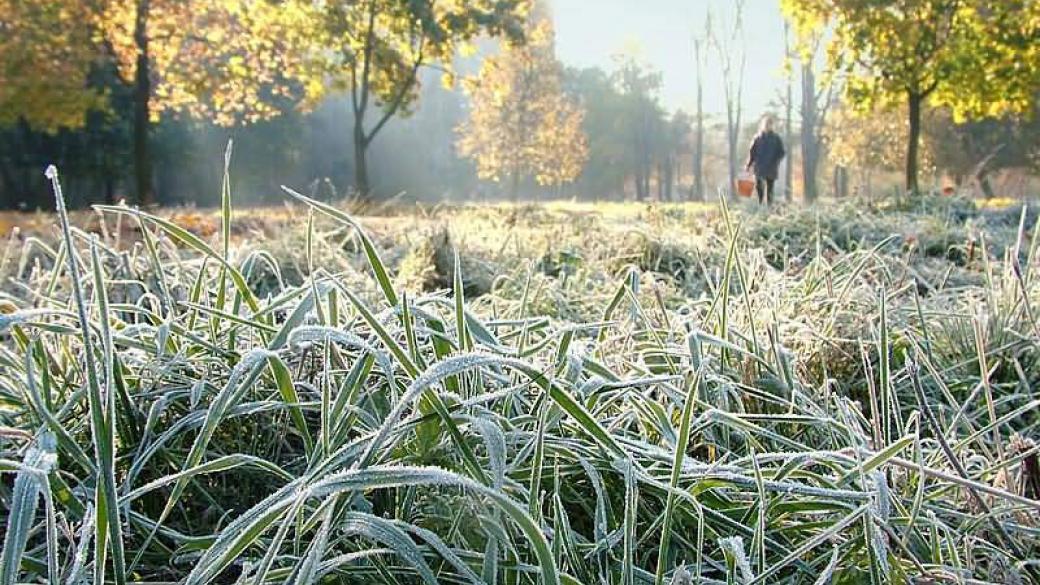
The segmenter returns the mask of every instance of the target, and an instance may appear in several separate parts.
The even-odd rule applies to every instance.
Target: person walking
[[[745,169],[753,172],[755,176],[755,187],[759,203],[772,204],[775,182],[778,176],[779,165],[786,153],[782,139],[773,129],[774,119],[771,114],[766,114],[761,120],[758,132],[752,142],[747,163]]]

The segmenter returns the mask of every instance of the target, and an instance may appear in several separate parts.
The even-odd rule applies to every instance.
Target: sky
[[[633,52],[662,73],[663,83],[661,94],[662,103],[669,109],[683,108],[691,113],[695,108],[696,80],[692,38],[703,31],[706,12],[710,7],[716,27],[732,23],[735,16],[735,0],[551,0],[556,29],[557,57],[568,66],[599,66],[609,71],[612,67],[612,56],[622,52]],[[752,119],[769,109],[770,101],[775,104],[786,83],[782,71],[784,48],[783,23],[778,0],[746,0],[743,12],[746,44],[748,51],[744,90],[745,119]],[[704,86],[704,109],[710,113],[724,113],[725,106],[718,55],[710,51]]]

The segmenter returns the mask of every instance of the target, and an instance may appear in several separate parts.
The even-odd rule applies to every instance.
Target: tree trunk
[[[19,186],[14,171],[17,167],[16,163],[11,161],[14,157],[7,154],[10,152],[17,152],[18,147],[16,144],[12,150],[7,149],[8,144],[5,143],[4,147],[0,153],[0,204],[5,209],[14,209],[16,206],[16,194],[19,190]],[[10,142],[16,142],[14,139]],[[6,234],[0,234],[1,237]]]
[[[113,205],[116,203],[115,198],[115,174],[109,171],[105,175],[104,181],[105,199],[105,203],[109,205]]]
[[[635,196],[637,201],[643,201],[645,197],[644,191],[645,185],[644,177],[645,171],[644,167],[641,162],[637,164],[636,174],[634,178],[635,188]]]
[[[815,202],[818,197],[818,186],[817,182],[819,153],[818,144],[812,143],[807,145],[803,145],[802,152],[803,159],[802,163],[803,175],[803,197],[807,203]]]
[[[730,120],[727,130],[728,152],[728,177],[727,192],[734,198],[737,196],[735,190],[737,171],[737,149],[738,129],[734,121],[732,121],[732,116],[729,116]]]
[[[668,174],[667,193],[669,201],[678,201],[682,198],[678,188],[682,175],[681,159],[677,156],[673,156],[668,158]]]
[[[783,162],[785,169],[784,192],[784,200],[790,202],[793,197],[793,151],[791,147],[793,134],[792,125],[792,107],[790,104],[792,90],[789,82],[788,89],[788,104],[786,112],[784,147],[788,152]]]
[[[834,168],[834,197],[839,199],[848,197],[848,173],[846,167],[837,164]]]
[[[137,52],[134,85],[134,116],[133,141],[136,195],[138,204],[142,206],[149,205],[154,202],[152,187],[152,165],[149,140],[150,122],[150,100],[151,88],[149,43],[147,31],[149,8],[149,0],[137,0],[134,31],[134,39]]]
[[[361,120],[356,117],[354,131],[353,135],[354,139],[354,174],[356,195],[363,200],[368,200],[370,196],[370,186],[367,165],[367,142],[365,138],[363,125]]]
[[[808,203],[814,202],[818,197],[818,189],[817,180],[820,151],[818,122],[819,114],[817,107],[815,78],[811,61],[803,60],[801,64],[802,81],[801,123],[801,143],[803,186],[803,198]]]
[[[921,108],[923,100],[923,95],[910,92],[908,96],[909,116],[909,134],[906,154],[905,185],[908,193],[914,195],[919,194],[918,173],[918,156],[921,128]]]
[[[989,179],[989,171],[984,168],[977,173],[975,178],[984,197],[984,198],[989,199],[993,198],[995,194],[991,183]]]
[[[658,161],[656,168],[657,188],[658,200],[662,202],[666,201],[665,182],[665,170],[663,161]]]
[[[697,65],[696,129],[694,137],[692,166],[693,184],[691,198],[695,201],[704,201],[703,166],[704,126],[702,69],[701,64],[701,45],[699,39],[695,44],[695,58]]]
[[[693,166],[692,170],[693,176],[693,182],[692,199],[696,201],[704,201],[703,166],[703,156],[704,136],[703,115],[700,97],[701,91],[698,87],[698,108],[696,130],[694,140]]]
[[[514,169],[511,174],[510,195],[510,200],[515,203],[518,201],[519,190],[520,180],[520,174],[519,169]]]
[[[792,76],[787,74],[785,113],[784,146],[788,153],[784,161],[785,174],[784,181],[784,200],[790,202],[793,195],[793,156],[792,141],[793,87],[793,83]],[[786,58],[790,58],[791,54],[789,39],[789,25],[785,19],[784,28],[784,32],[785,52]]]

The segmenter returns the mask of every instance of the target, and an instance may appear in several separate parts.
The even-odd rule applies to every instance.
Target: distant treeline
[[[165,115],[151,133],[154,203],[165,205],[188,204],[213,205],[218,202],[224,150],[229,139],[233,139],[233,188],[242,203],[270,203],[284,200],[278,186],[286,184],[323,198],[348,196],[354,192],[356,170],[352,143],[353,121],[349,98],[333,95],[310,113],[288,109],[279,116],[246,125],[220,126],[181,115]],[[682,112],[668,113],[656,99],[660,80],[649,70],[631,60],[622,60],[612,73],[598,68],[562,70],[562,90],[579,105],[584,115],[580,124],[589,150],[578,178],[565,185],[539,185],[532,176],[521,179],[521,195],[526,198],[570,197],[615,199],[627,196],[671,199],[690,198],[692,117]],[[62,169],[71,204],[79,206],[122,200],[135,203],[132,110],[126,88],[115,81],[107,87],[113,107],[107,112],[89,113],[84,127],[50,132],[34,129],[24,121],[0,128],[0,207],[11,209],[47,209],[53,204],[41,169],[52,163]],[[508,186],[478,177],[478,166],[458,153],[460,130],[468,116],[469,99],[460,88],[443,88],[437,73],[429,71],[420,78],[421,94],[411,115],[391,120],[371,147],[367,162],[372,191],[382,198],[397,196],[423,200],[508,198]],[[719,156],[706,158],[710,184],[724,173],[724,145],[710,144]],[[721,131],[708,134],[721,142]],[[622,78],[627,76],[628,90],[622,89]]]
[[[151,131],[154,202],[162,205],[195,204],[204,206],[218,204],[224,152],[228,141],[233,139],[233,187],[241,203],[270,203],[284,200],[279,188],[283,184],[325,198],[348,195],[354,186],[353,127],[349,101],[342,96],[328,99],[311,113],[288,110],[280,116],[247,125],[224,127],[183,116],[165,116]],[[81,206],[96,202],[135,201],[130,109],[117,106],[110,113],[89,115],[87,125],[76,130],[62,129],[53,133],[35,130],[24,122],[0,129],[0,207],[12,209],[49,208],[53,203],[42,169],[53,162],[62,170],[71,204]],[[391,194],[404,193],[414,197],[439,198],[471,193],[477,180],[471,164],[454,155],[455,126],[465,117],[461,95],[441,88],[435,79],[424,87],[421,106],[412,116],[392,121],[372,148],[369,161],[374,191]],[[110,90],[118,94],[120,87],[115,84]]]
[[[661,74],[631,55],[618,55],[610,69],[569,69],[556,58],[551,12],[544,0],[359,0],[355,2],[287,0],[0,0],[0,208],[44,209],[52,205],[41,170],[51,163],[61,167],[73,205],[123,200],[143,205],[217,202],[225,145],[234,138],[233,181],[240,202],[280,202],[280,183],[325,198],[353,195],[365,198],[458,199],[566,197],[649,200],[705,199],[734,183],[761,112],[748,112],[742,101],[746,59],[758,58],[744,33],[739,2],[732,20],[707,17],[689,47],[691,76],[698,82],[693,112],[670,111],[660,104]],[[991,175],[1009,168],[1024,177],[1040,168],[1040,132],[1036,99],[1040,92],[1040,2],[987,2],[983,0],[913,0],[894,5],[856,0],[784,0],[786,54],[773,56],[788,71],[771,106],[787,149],[781,192],[811,201],[821,193],[871,192],[875,173],[903,172],[902,189],[916,193],[946,182],[992,196]],[[726,97],[724,114],[703,112],[703,95],[714,91]],[[707,59],[719,63],[720,78],[705,77]]]

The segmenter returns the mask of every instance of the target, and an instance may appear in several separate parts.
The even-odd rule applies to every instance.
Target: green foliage
[[[108,107],[105,88],[89,83],[89,77],[98,67],[99,57],[116,67],[127,85],[134,83],[140,53],[146,57],[152,79],[152,122],[164,111],[186,113],[224,125],[278,115],[277,100],[289,99],[290,89],[281,73],[295,69],[290,46],[302,32],[300,16],[285,6],[250,0],[191,0],[187,2],[111,0],[84,2],[77,0],[49,0],[29,3],[6,0],[0,7],[4,28],[0,85],[0,103],[6,104],[0,123],[9,124],[21,118],[35,126],[49,131],[83,126],[87,112]],[[135,23],[143,23],[142,36],[135,36]]]
[[[295,75],[304,88],[304,106],[314,106],[329,93],[347,92],[351,100],[354,122],[355,187],[359,195],[367,198],[372,194],[368,174],[367,151],[374,139],[394,116],[407,114],[419,95],[419,73],[422,68],[433,65],[444,70],[447,84],[454,83],[452,64],[458,54],[472,52],[471,42],[480,35],[518,40],[523,38],[523,25],[531,6],[530,0],[478,0],[463,2],[442,2],[431,0],[367,0],[349,3],[335,2],[316,4],[302,0],[293,0],[287,4],[306,16],[301,30],[306,32],[296,50],[302,57]],[[367,117],[374,108],[378,110],[371,123]]]
[[[905,103],[907,93],[931,98],[932,104],[952,107],[957,118],[996,116],[1009,112],[1022,112],[1031,109],[1040,78],[1040,70],[1033,58],[1039,25],[1036,3],[1029,0],[991,3],[953,0],[915,0],[895,6],[889,2],[870,0],[814,0],[799,2],[784,0],[782,6],[804,41],[816,38],[821,25],[833,26],[833,33],[828,50],[831,66],[846,73],[846,94],[853,104],[866,110]]]
[[[680,110],[669,116],[659,101],[661,74],[628,54],[615,57],[615,68],[609,73],[597,68],[566,70],[565,87],[579,102],[586,112],[581,126],[588,139],[588,161],[577,185],[582,192],[600,194],[623,194],[630,180],[638,199],[650,197],[651,182],[656,173],[659,196],[665,200],[671,199],[672,191],[677,179],[674,172],[677,158],[688,152],[691,118]]]
[[[825,27],[832,31],[827,52],[832,72],[842,72],[846,98],[851,105],[867,113],[876,108],[889,109],[902,104],[908,105],[910,127],[907,142],[907,189],[917,192],[917,150],[922,105],[950,107],[956,121],[1031,111],[1040,87],[1040,68],[1036,45],[1040,34],[1040,6],[1033,0],[994,2],[951,0],[914,0],[897,4],[880,0],[782,0],[784,14],[791,19],[804,44],[814,42]]]
[[[308,13],[308,27],[314,35],[305,46],[308,77],[304,78],[308,100],[315,103],[328,92],[347,91],[355,93],[358,100],[370,98],[387,110],[407,109],[417,97],[417,70],[425,65],[436,64],[449,70],[457,53],[470,51],[469,43],[481,34],[522,39],[524,17],[531,7],[528,0],[452,2],[385,0],[366,0],[352,3],[328,2],[315,9],[307,2],[295,2],[298,10]]]
[[[82,25],[92,16],[85,3],[65,0],[45,0],[29,2],[18,0],[1,0],[0,5],[0,126],[9,126],[21,120],[52,132],[60,128],[78,128],[86,122],[85,113],[91,110],[104,108],[106,95],[103,90],[87,82],[96,57],[91,48],[91,28]]]

